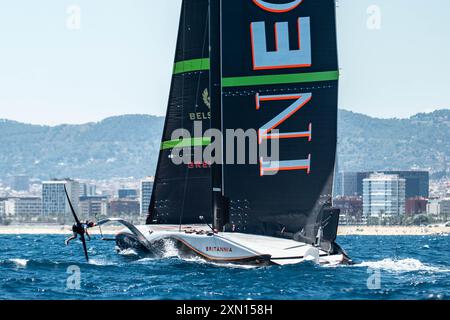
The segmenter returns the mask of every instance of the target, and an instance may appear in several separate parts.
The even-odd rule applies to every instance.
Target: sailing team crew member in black
[[[85,223],[75,224],[72,227],[72,229],[73,235],[64,241],[66,246],[73,240],[77,239],[78,235],[86,235],[88,238],[90,242],[91,238],[88,232],[88,229],[96,226],[96,224],[87,220],[86,219]]]

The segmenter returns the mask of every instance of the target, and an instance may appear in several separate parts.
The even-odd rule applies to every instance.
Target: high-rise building
[[[371,175],[367,178],[363,180],[363,213],[365,217],[397,216],[405,214],[405,200],[406,202],[405,190],[406,180],[396,175],[389,175],[376,173]]]
[[[45,217],[57,217],[64,220],[66,223],[66,219],[72,219],[72,217],[70,206],[65,194],[64,187],[65,185],[75,211],[79,205],[79,200],[80,188],[78,182],[70,179],[66,179],[64,180],[56,180],[44,182],[42,184],[42,212]]]
[[[416,197],[429,198],[429,194],[430,178],[429,172],[425,171],[385,171],[384,174],[390,174],[397,175],[401,178],[405,179],[406,184],[405,189],[406,198],[412,198]]]
[[[358,192],[358,174],[360,173],[354,172],[342,172],[338,174],[337,180],[339,184],[336,191],[336,196],[350,197],[361,196],[362,196],[362,192],[360,195]]]
[[[37,197],[21,197],[19,198],[9,198],[5,203],[5,215],[17,219],[28,219],[33,217],[37,217],[41,216],[42,212],[42,203],[41,198]]]
[[[405,189],[406,198],[414,198],[418,197],[427,198],[429,197],[429,180],[430,182],[429,172],[423,171],[379,171],[379,173],[383,173],[387,175],[397,175],[401,178],[405,179],[406,184]],[[363,180],[367,178],[372,174],[376,173],[378,172],[340,172],[338,180],[340,184],[338,196],[363,196]]]
[[[86,197],[95,196],[96,194],[96,186],[92,184],[85,183],[81,183],[80,186],[80,197]]]
[[[141,185],[140,200],[141,215],[143,216],[147,215],[150,204],[151,199],[153,190],[154,178],[149,177],[141,181]]]

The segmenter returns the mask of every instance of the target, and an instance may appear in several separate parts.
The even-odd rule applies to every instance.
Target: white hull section
[[[269,264],[283,265],[298,264],[307,261],[314,261],[319,264],[336,265],[347,262],[344,254],[331,255],[326,252],[308,244],[301,243],[293,240],[262,236],[236,233],[212,233],[208,227],[202,226],[183,226],[181,230],[179,226],[149,226],[145,225],[135,227],[142,235],[136,235],[136,231],[124,230],[117,235],[118,246],[122,249],[126,249],[134,244],[141,244],[152,252],[162,242],[168,240],[174,241],[182,253],[190,255],[197,255],[211,262],[260,265]],[[143,242],[142,236],[146,238]]]

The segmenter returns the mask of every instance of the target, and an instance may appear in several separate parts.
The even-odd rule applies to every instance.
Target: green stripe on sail
[[[231,77],[222,79],[222,87],[239,87],[244,86],[267,85],[285,84],[302,83],[314,82],[329,81],[334,81],[339,79],[339,71],[325,71],[327,72],[304,73],[293,74],[273,75],[256,76],[242,77]]]
[[[204,59],[196,59],[177,62],[175,64],[173,73],[175,74],[179,74],[188,72],[201,71],[209,70],[210,68],[210,61],[209,57]]]
[[[211,138],[192,138],[190,139],[181,139],[166,141],[162,143],[162,145],[161,150],[165,150],[179,148],[195,147],[202,146],[207,146],[211,144]]]

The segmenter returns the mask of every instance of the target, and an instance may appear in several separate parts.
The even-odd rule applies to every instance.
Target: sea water
[[[289,266],[274,266],[259,268],[242,267],[230,265],[222,266],[208,263],[200,259],[184,260],[178,257],[175,248],[168,243],[165,258],[153,259],[140,256],[132,250],[116,253],[114,242],[104,242],[97,238],[88,243],[90,263],[85,263],[81,243],[75,241],[68,247],[64,246],[64,237],[47,235],[0,236],[0,299],[148,299],[231,299],[250,300],[273,299],[300,299],[304,300],[317,299],[450,299],[450,236],[394,236],[390,237],[358,236],[339,237],[338,241],[354,260],[356,265],[332,267],[320,266],[311,263]]]

